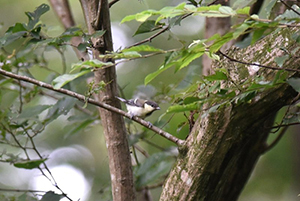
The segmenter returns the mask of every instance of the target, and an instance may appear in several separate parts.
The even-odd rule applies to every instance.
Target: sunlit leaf
[[[134,51],[139,52],[163,52],[163,50],[158,48],[152,47],[154,46],[146,45],[138,45],[140,46],[135,46],[125,49],[122,50],[122,52],[130,52]]]
[[[197,102],[193,102],[193,103],[182,105],[174,105],[169,107],[167,111],[167,113],[175,113],[189,111],[198,110],[200,108],[201,104],[202,103]]]
[[[250,11],[250,7],[249,6],[247,7],[243,7],[237,10],[236,11],[237,14],[245,15],[249,15]],[[246,2],[244,0],[242,1]]]
[[[104,66],[111,66],[114,64],[111,62],[103,62],[97,59],[91,59],[93,60],[88,60],[86,61],[73,64],[72,63],[71,69],[73,69],[69,72],[72,72],[78,69],[85,68],[94,68],[92,67],[100,68]]]
[[[220,12],[224,14],[233,15],[237,14],[236,13],[231,7],[227,6],[221,6],[219,9]]]
[[[157,15],[158,13],[158,11],[153,10],[149,9],[149,10],[144,11],[136,14],[127,16],[122,19],[121,22],[122,23],[129,21],[135,20],[138,21],[143,22],[147,20],[147,19],[153,15]]]

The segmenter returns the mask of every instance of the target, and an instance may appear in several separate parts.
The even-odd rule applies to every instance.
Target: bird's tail
[[[122,102],[126,103],[127,101],[127,100],[117,96],[114,96]]]

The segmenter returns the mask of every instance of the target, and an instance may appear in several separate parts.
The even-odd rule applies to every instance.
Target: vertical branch
[[[65,29],[75,26],[75,21],[72,15],[71,10],[69,5],[68,0],[49,0],[50,3],[52,7]],[[78,58],[79,58],[82,60],[86,60],[88,59],[88,55],[84,52],[80,52],[77,48],[74,48],[74,50]],[[71,40],[72,45],[76,47],[81,43],[83,42],[81,37],[73,37]]]
[[[133,178],[130,154],[127,139],[125,126],[123,118],[118,114],[99,108],[100,116],[101,118],[108,151],[112,188],[113,200],[115,201],[128,200],[132,201],[135,200],[135,196],[133,184]],[[109,9],[108,0],[80,0],[81,3],[89,33],[92,34],[98,30],[105,30],[105,34],[99,38],[92,38],[93,47],[94,47],[93,53],[94,59],[99,59],[99,55],[113,50]],[[99,92],[97,99],[114,107],[121,108],[119,101],[114,97],[118,95],[115,66],[107,68],[95,70],[95,77],[96,83],[103,81],[107,83],[104,90]]]
[[[209,38],[215,34],[217,33],[221,35],[223,35],[229,31],[231,24],[231,19],[230,17],[224,18],[212,18],[206,17],[205,22],[205,38]],[[203,69],[202,71],[203,75],[207,75],[211,74],[212,71],[213,73],[213,69],[211,69],[212,61],[207,55],[203,55],[202,60]],[[227,0],[220,0],[215,2],[217,4],[227,5],[228,6],[229,5],[229,1]],[[227,49],[225,46],[223,49]],[[231,45],[227,44],[228,47]]]

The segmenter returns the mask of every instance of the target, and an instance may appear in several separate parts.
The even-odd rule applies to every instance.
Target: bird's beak
[[[160,110],[160,107],[156,107],[156,110]]]

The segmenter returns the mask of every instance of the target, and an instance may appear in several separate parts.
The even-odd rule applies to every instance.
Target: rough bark
[[[135,200],[135,196],[133,184],[133,178],[130,154],[123,117],[118,114],[109,111],[102,108],[99,108],[100,115],[106,141],[108,151],[110,172],[111,178],[113,199],[114,201]],[[96,60],[100,54],[104,54],[108,51],[113,51],[112,41],[110,20],[108,2],[107,0],[80,0],[83,9],[89,33],[91,34],[98,30],[104,30],[106,31],[103,37],[92,39],[94,49],[93,50],[93,55]],[[119,101],[114,97],[118,95],[117,87],[116,72],[115,67],[108,67],[110,68],[99,69],[95,70],[94,74],[95,76],[96,84],[103,80],[106,84],[105,89],[99,92],[98,99],[103,102],[115,107],[121,108]]]
[[[213,201],[233,201],[237,199],[248,179],[258,159],[264,151],[267,138],[277,111],[284,106],[290,104],[297,94],[288,84],[279,84],[277,87],[270,89],[258,92],[255,98],[248,102],[237,104],[233,102],[218,109],[216,113],[211,113],[205,117],[200,114],[192,131],[186,141],[185,146],[181,148],[180,155],[174,167],[166,180],[161,197],[160,201],[171,200],[194,201],[202,200]],[[251,63],[258,62],[263,65],[272,66],[276,66],[274,58],[287,54],[279,48],[284,48],[289,52],[296,51],[295,55],[299,55],[299,46],[291,37],[293,30],[285,29],[278,33],[268,36],[254,45],[244,49],[233,48],[227,54],[238,60]],[[231,61],[222,57],[220,62],[214,64],[214,67],[222,67],[228,69],[231,80],[230,84],[240,84],[254,77],[249,75],[247,66],[243,64]],[[261,68],[258,73],[269,80],[273,80],[277,72],[271,69]],[[299,68],[299,63],[300,59],[296,57],[292,57],[283,65],[294,69]],[[289,76],[293,76],[294,72],[289,72]]]

